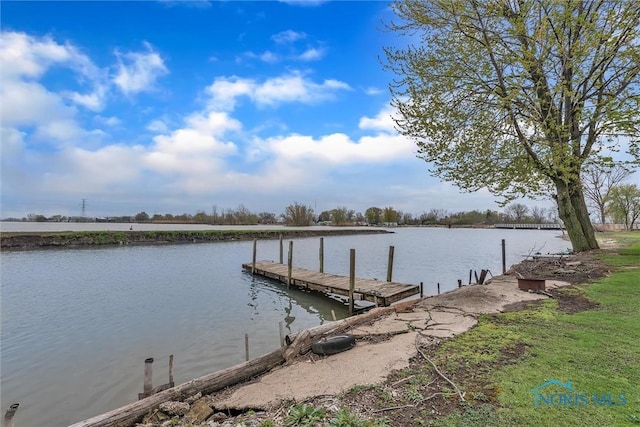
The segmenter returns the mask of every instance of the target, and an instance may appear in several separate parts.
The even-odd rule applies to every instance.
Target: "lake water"
[[[136,400],[143,384],[144,358],[154,357],[154,386],[168,382],[168,356],[174,353],[174,377],[177,384],[244,361],[244,334],[248,332],[252,359],[279,346],[279,322],[284,321],[288,333],[315,326],[331,319],[332,309],[340,319],[348,314],[343,305],[319,295],[297,291],[241,271],[241,264],[251,260],[252,241],[173,245],[7,252],[1,253],[1,406],[4,410],[12,403],[21,403],[15,418],[15,426],[64,426],[99,414]],[[506,240],[508,265],[516,263],[532,251],[559,252],[571,247],[556,231],[475,229],[396,228],[393,234],[325,237],[325,272],[347,275],[349,270],[349,249],[356,248],[356,273],[358,277],[385,279],[389,245],[395,246],[394,281],[416,284],[424,281],[425,295],[435,294],[438,281],[443,292],[456,288],[458,278],[467,283],[469,269],[488,269],[495,274],[501,273],[501,238]],[[318,237],[294,240],[294,266],[314,269],[318,267]],[[258,241],[258,260],[278,260],[279,241]]]

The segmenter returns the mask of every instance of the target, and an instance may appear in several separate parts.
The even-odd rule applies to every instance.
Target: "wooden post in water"
[[[423,298],[424,295],[423,290],[423,282],[420,282],[420,298]]]
[[[355,280],[355,249],[350,249],[350,267],[349,290],[349,314],[353,316],[354,310],[354,302]]]
[[[249,360],[249,338],[248,333],[245,333],[245,358],[248,363]]]
[[[6,427],[13,427],[14,423],[13,419],[17,410],[19,406],[19,403],[15,403],[10,405],[5,414],[3,426]]]
[[[461,288],[462,286],[462,280],[460,279],[458,279],[458,288]]]
[[[472,274],[473,270],[471,269],[470,268],[469,276],[469,280],[468,284],[470,285],[472,282]]]
[[[502,273],[503,275],[506,274],[506,248],[505,239],[502,239],[501,243],[502,251]]]
[[[283,237],[281,233],[279,236],[279,263],[282,264],[283,264]]]
[[[174,356],[172,353],[169,357],[169,388],[174,387],[175,383],[174,384],[173,371]]]
[[[280,346],[283,347],[285,346],[284,328],[284,324],[283,321],[279,321],[279,332],[280,342]]]
[[[437,294],[440,295],[440,284],[438,281],[437,286]]]
[[[319,272],[322,273],[323,273],[324,256],[324,241],[323,237],[320,238],[319,257]]]
[[[388,263],[387,274],[387,282],[391,282],[392,280],[393,261],[394,257],[394,246],[390,246],[389,249]]]
[[[138,399],[140,400],[150,396],[153,390],[152,379],[152,374],[154,358],[148,358],[144,361],[145,363],[144,374],[143,393],[138,393]]]
[[[293,246],[293,241],[289,241],[288,265],[288,274],[287,287],[289,288],[291,284],[292,280],[292,266]]]
[[[257,246],[257,239],[254,239],[253,242],[253,247],[252,266],[252,274],[255,275],[256,268],[256,264]]]

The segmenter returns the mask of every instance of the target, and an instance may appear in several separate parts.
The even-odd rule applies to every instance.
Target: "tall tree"
[[[640,188],[634,184],[621,184],[611,189],[607,202],[612,215],[615,221],[624,223],[626,229],[629,230],[633,229],[635,222],[640,216]]]
[[[606,222],[607,211],[606,210],[607,200],[612,189],[630,175],[630,171],[622,165],[607,165],[589,164],[583,169],[582,178],[586,198],[598,212],[600,223],[603,224]]]
[[[382,218],[385,223],[397,223],[398,221],[398,213],[393,207],[389,206],[388,206],[383,209],[382,214]]]
[[[285,213],[282,215],[287,225],[296,226],[308,226],[312,224],[314,220],[314,214],[313,209],[309,206],[301,204],[294,202],[294,204],[290,205],[285,208]]]
[[[523,221],[529,210],[527,206],[520,203],[513,203],[505,208],[505,213],[509,218],[515,222],[523,222]]]
[[[378,207],[371,207],[367,209],[366,210],[364,215],[367,220],[368,223],[372,225],[381,223],[382,221],[382,209]]]
[[[640,83],[640,6],[632,1],[582,0],[542,0],[530,1],[508,0],[481,1],[469,0],[398,0],[391,6],[401,21],[388,26],[401,35],[410,35],[416,43],[405,47],[386,47],[387,66],[399,79],[390,85],[394,104],[400,114],[396,121],[400,132],[417,142],[419,157],[432,164],[431,173],[469,192],[486,188],[507,202],[516,197],[553,195],[575,252],[598,248],[587,209],[580,175],[585,161],[596,158],[603,148],[615,148],[619,135],[629,140],[630,153],[639,161],[640,109],[639,87]]]

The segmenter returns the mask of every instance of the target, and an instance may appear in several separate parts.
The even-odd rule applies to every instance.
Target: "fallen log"
[[[132,425],[147,413],[157,408],[163,402],[174,400],[180,400],[197,393],[208,394],[249,379],[265,372],[284,363],[283,350],[279,349],[250,361],[219,371],[212,373],[150,396],[146,398],[100,415],[74,424],[69,427],[120,427]]]
[[[366,313],[315,327],[285,337],[285,341],[290,345],[285,354],[285,358],[288,364],[298,355],[305,354],[311,350],[313,342],[328,335],[338,334],[343,333],[351,328],[377,319],[393,312],[401,312],[410,308],[420,300],[413,300],[407,302],[387,307],[380,307],[373,309]]]

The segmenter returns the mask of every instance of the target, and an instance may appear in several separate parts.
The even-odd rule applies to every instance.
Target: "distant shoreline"
[[[4,251],[37,250],[56,248],[76,248],[83,247],[137,245],[175,244],[204,243],[208,242],[277,239],[281,236],[286,239],[296,238],[366,234],[386,234],[394,232],[388,230],[367,228],[357,229],[350,228],[341,230],[332,229],[328,230],[281,229],[271,230],[243,230],[239,229],[219,230],[207,230],[125,231],[25,232],[0,232],[0,250]]]

